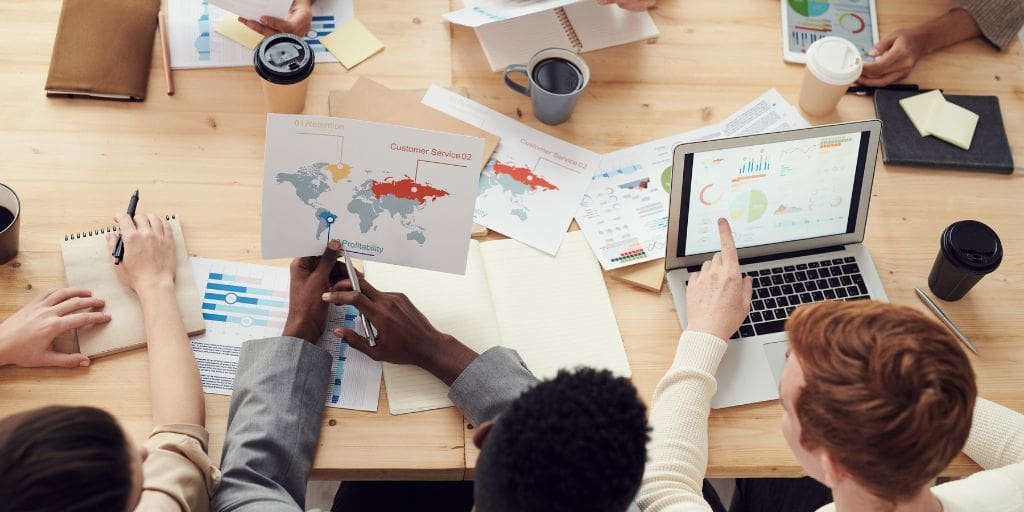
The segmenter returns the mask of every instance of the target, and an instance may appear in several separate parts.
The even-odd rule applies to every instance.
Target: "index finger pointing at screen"
[[[724,218],[719,218],[718,222],[721,244],[721,252],[723,261],[732,264],[738,265],[738,260],[736,247],[730,225]]]

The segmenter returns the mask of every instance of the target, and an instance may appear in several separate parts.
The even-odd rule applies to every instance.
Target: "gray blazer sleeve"
[[[504,347],[494,347],[477,357],[460,375],[451,386],[448,396],[460,411],[476,426],[487,421],[492,421],[526,390],[538,382],[515,351]]]
[[[234,511],[289,512],[303,511],[306,487],[322,424],[324,403],[328,387],[332,361],[329,352],[291,336],[248,341],[243,344],[231,402],[221,465],[222,479],[213,504],[216,512]]]

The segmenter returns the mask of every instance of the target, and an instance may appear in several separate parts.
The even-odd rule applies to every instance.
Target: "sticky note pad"
[[[938,89],[902,99],[899,102],[902,107],[921,136],[926,136],[930,134],[925,127],[933,108],[940,102],[945,102],[943,95]]]
[[[237,20],[237,16],[229,13],[217,25],[214,30],[228,38],[250,49],[255,49],[257,45],[261,42],[264,36],[252,30]]]
[[[346,68],[350,69],[383,49],[383,43],[372,34],[360,21],[355,19],[337,29],[328,35],[320,39],[321,44],[329,50]]]
[[[970,149],[979,117],[976,113],[947,101],[943,101],[935,105],[925,126],[931,135],[966,150]]]

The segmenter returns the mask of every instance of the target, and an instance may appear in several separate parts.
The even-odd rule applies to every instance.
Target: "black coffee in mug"
[[[14,222],[15,216],[13,212],[4,207],[0,206],[0,231],[2,231],[9,227]]]
[[[535,65],[532,74],[533,81],[543,89],[554,94],[570,94],[578,90],[583,80],[581,72],[577,66],[570,62],[560,58],[554,57],[543,60]]]

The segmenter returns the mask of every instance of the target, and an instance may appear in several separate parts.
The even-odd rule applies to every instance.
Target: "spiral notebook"
[[[105,324],[77,329],[78,350],[86,356],[95,357],[107,355],[143,346],[146,342],[141,306],[135,293],[118,279],[105,235],[117,231],[116,227],[105,227],[99,229],[66,235],[61,245],[67,286],[92,290],[93,296],[106,300],[104,311],[111,315],[111,321]],[[178,307],[187,332],[190,336],[205,332],[205,324],[202,315],[202,301],[196,289],[179,220],[173,215],[167,215],[167,219],[173,229],[177,266],[175,278]],[[75,348],[65,346],[58,349],[70,350]]]
[[[565,48],[581,53],[658,37],[660,32],[648,13],[627,11],[614,5],[600,5],[594,0],[588,0],[545,11],[483,25],[474,29],[493,71],[499,71],[512,64],[526,64],[535,53],[545,48]]]

